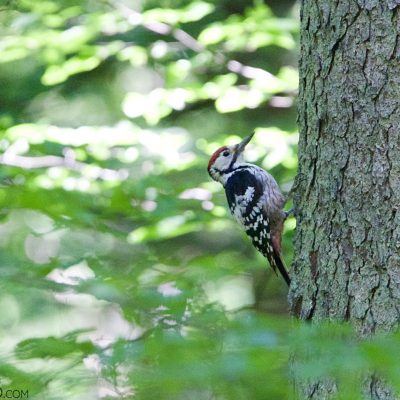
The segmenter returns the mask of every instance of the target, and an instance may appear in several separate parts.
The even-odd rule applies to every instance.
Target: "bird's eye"
[[[229,156],[230,152],[229,154],[229,151],[225,151],[221,154],[225,157]]]

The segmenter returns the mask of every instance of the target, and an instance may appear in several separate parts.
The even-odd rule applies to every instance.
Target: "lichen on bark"
[[[351,321],[361,336],[368,336],[379,331],[390,331],[397,328],[400,318],[400,66],[400,0],[303,0],[301,12],[301,42],[299,116],[300,139],[299,144],[299,173],[296,181],[294,201],[297,215],[296,247],[289,298],[293,313],[304,319],[315,321],[326,320]],[[378,388],[382,385],[379,379],[370,379],[369,399],[392,399],[391,392]],[[308,398],[324,398],[322,388],[320,397],[304,396]]]

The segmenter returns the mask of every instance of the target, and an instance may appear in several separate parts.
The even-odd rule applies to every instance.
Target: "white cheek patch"
[[[222,171],[227,169],[231,163],[232,157],[228,156],[226,157],[222,155],[220,155],[217,159],[214,165],[220,170]]]

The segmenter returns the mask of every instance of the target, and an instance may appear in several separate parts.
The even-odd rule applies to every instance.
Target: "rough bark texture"
[[[295,192],[295,206],[297,210],[296,258],[293,265],[290,298],[292,311],[303,319],[320,320],[324,319],[351,320],[362,335],[368,336],[378,331],[387,331],[396,328],[400,319],[400,46],[400,0],[304,0],[302,4],[299,117],[300,134],[299,153],[299,171]],[[371,379],[367,397],[374,399],[395,399],[378,379]],[[305,397],[311,399],[328,399],[333,387],[322,382]]]

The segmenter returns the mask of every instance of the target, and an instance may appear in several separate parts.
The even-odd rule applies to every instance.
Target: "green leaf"
[[[16,356],[20,359],[43,358],[63,358],[75,353],[79,353],[85,355],[87,355],[95,352],[95,348],[91,342],[76,342],[76,335],[68,335],[61,338],[52,337],[28,339],[18,343],[15,350]]]

